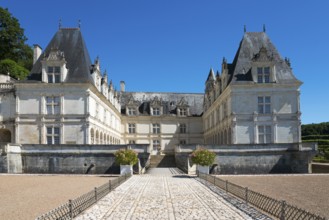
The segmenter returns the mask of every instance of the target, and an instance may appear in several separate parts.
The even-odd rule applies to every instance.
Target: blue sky
[[[92,60],[99,56],[102,70],[106,70],[118,89],[120,80],[126,81],[126,91],[175,92],[204,93],[204,83],[211,67],[217,70],[221,70],[221,63],[223,56],[231,63],[243,34],[243,26],[246,25],[248,31],[255,32],[262,31],[262,25],[266,24],[266,31],[282,57],[290,58],[294,74],[304,83],[301,88],[301,99],[302,123],[315,123],[329,121],[329,75],[327,67],[329,63],[329,1],[324,0],[312,1],[286,1],[282,0],[270,1],[253,0],[249,1],[241,0],[228,1],[200,0],[116,0],[92,1],[70,0],[45,1],[39,0],[22,1],[18,0],[0,0],[0,6],[7,8],[17,18],[24,29],[30,45],[37,44],[45,48],[50,40],[58,29],[59,19],[62,19],[62,27],[77,27],[79,18],[81,22],[81,29]]]

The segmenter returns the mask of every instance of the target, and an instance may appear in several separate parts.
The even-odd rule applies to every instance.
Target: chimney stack
[[[125,82],[124,81],[120,81],[120,90],[121,92],[125,92]]]
[[[38,45],[36,44],[32,45],[34,46],[33,55],[33,63],[34,65],[40,56],[42,52],[42,48]]]

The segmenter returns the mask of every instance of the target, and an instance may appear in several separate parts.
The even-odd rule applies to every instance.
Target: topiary
[[[213,164],[215,159],[216,155],[214,152],[210,152],[208,149],[200,148],[195,150],[194,150],[191,155],[192,162],[199,165],[204,166],[209,166]]]
[[[133,165],[137,163],[138,161],[138,157],[136,152],[130,149],[121,149],[115,152],[115,160],[117,164],[122,165]]]

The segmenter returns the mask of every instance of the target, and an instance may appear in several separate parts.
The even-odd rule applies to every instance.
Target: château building
[[[92,63],[80,28],[60,28],[43,51],[38,45],[34,45],[34,65],[27,79],[17,81],[2,73],[0,88],[0,142],[9,142],[19,144],[40,144],[59,145],[63,144],[82,145],[149,144],[154,153],[161,151],[173,153],[175,145],[196,144],[225,145],[281,143],[299,143],[301,139],[300,128],[301,123],[299,99],[301,82],[294,76],[288,60],[282,58],[265,32],[245,32],[232,63],[228,63],[224,57],[221,71],[215,72],[211,69],[205,81],[205,94],[144,92],[126,92],[124,80],[120,82],[120,90],[116,91],[106,72],[101,71],[99,58]]]

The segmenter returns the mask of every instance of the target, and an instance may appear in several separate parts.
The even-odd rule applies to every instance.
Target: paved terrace
[[[95,205],[90,208],[76,218],[80,220],[101,219],[176,219],[226,219],[271,219],[224,192],[200,179],[183,174],[178,169],[172,168],[158,168],[150,170],[148,174],[142,175],[135,175],[127,181],[106,196]]]

